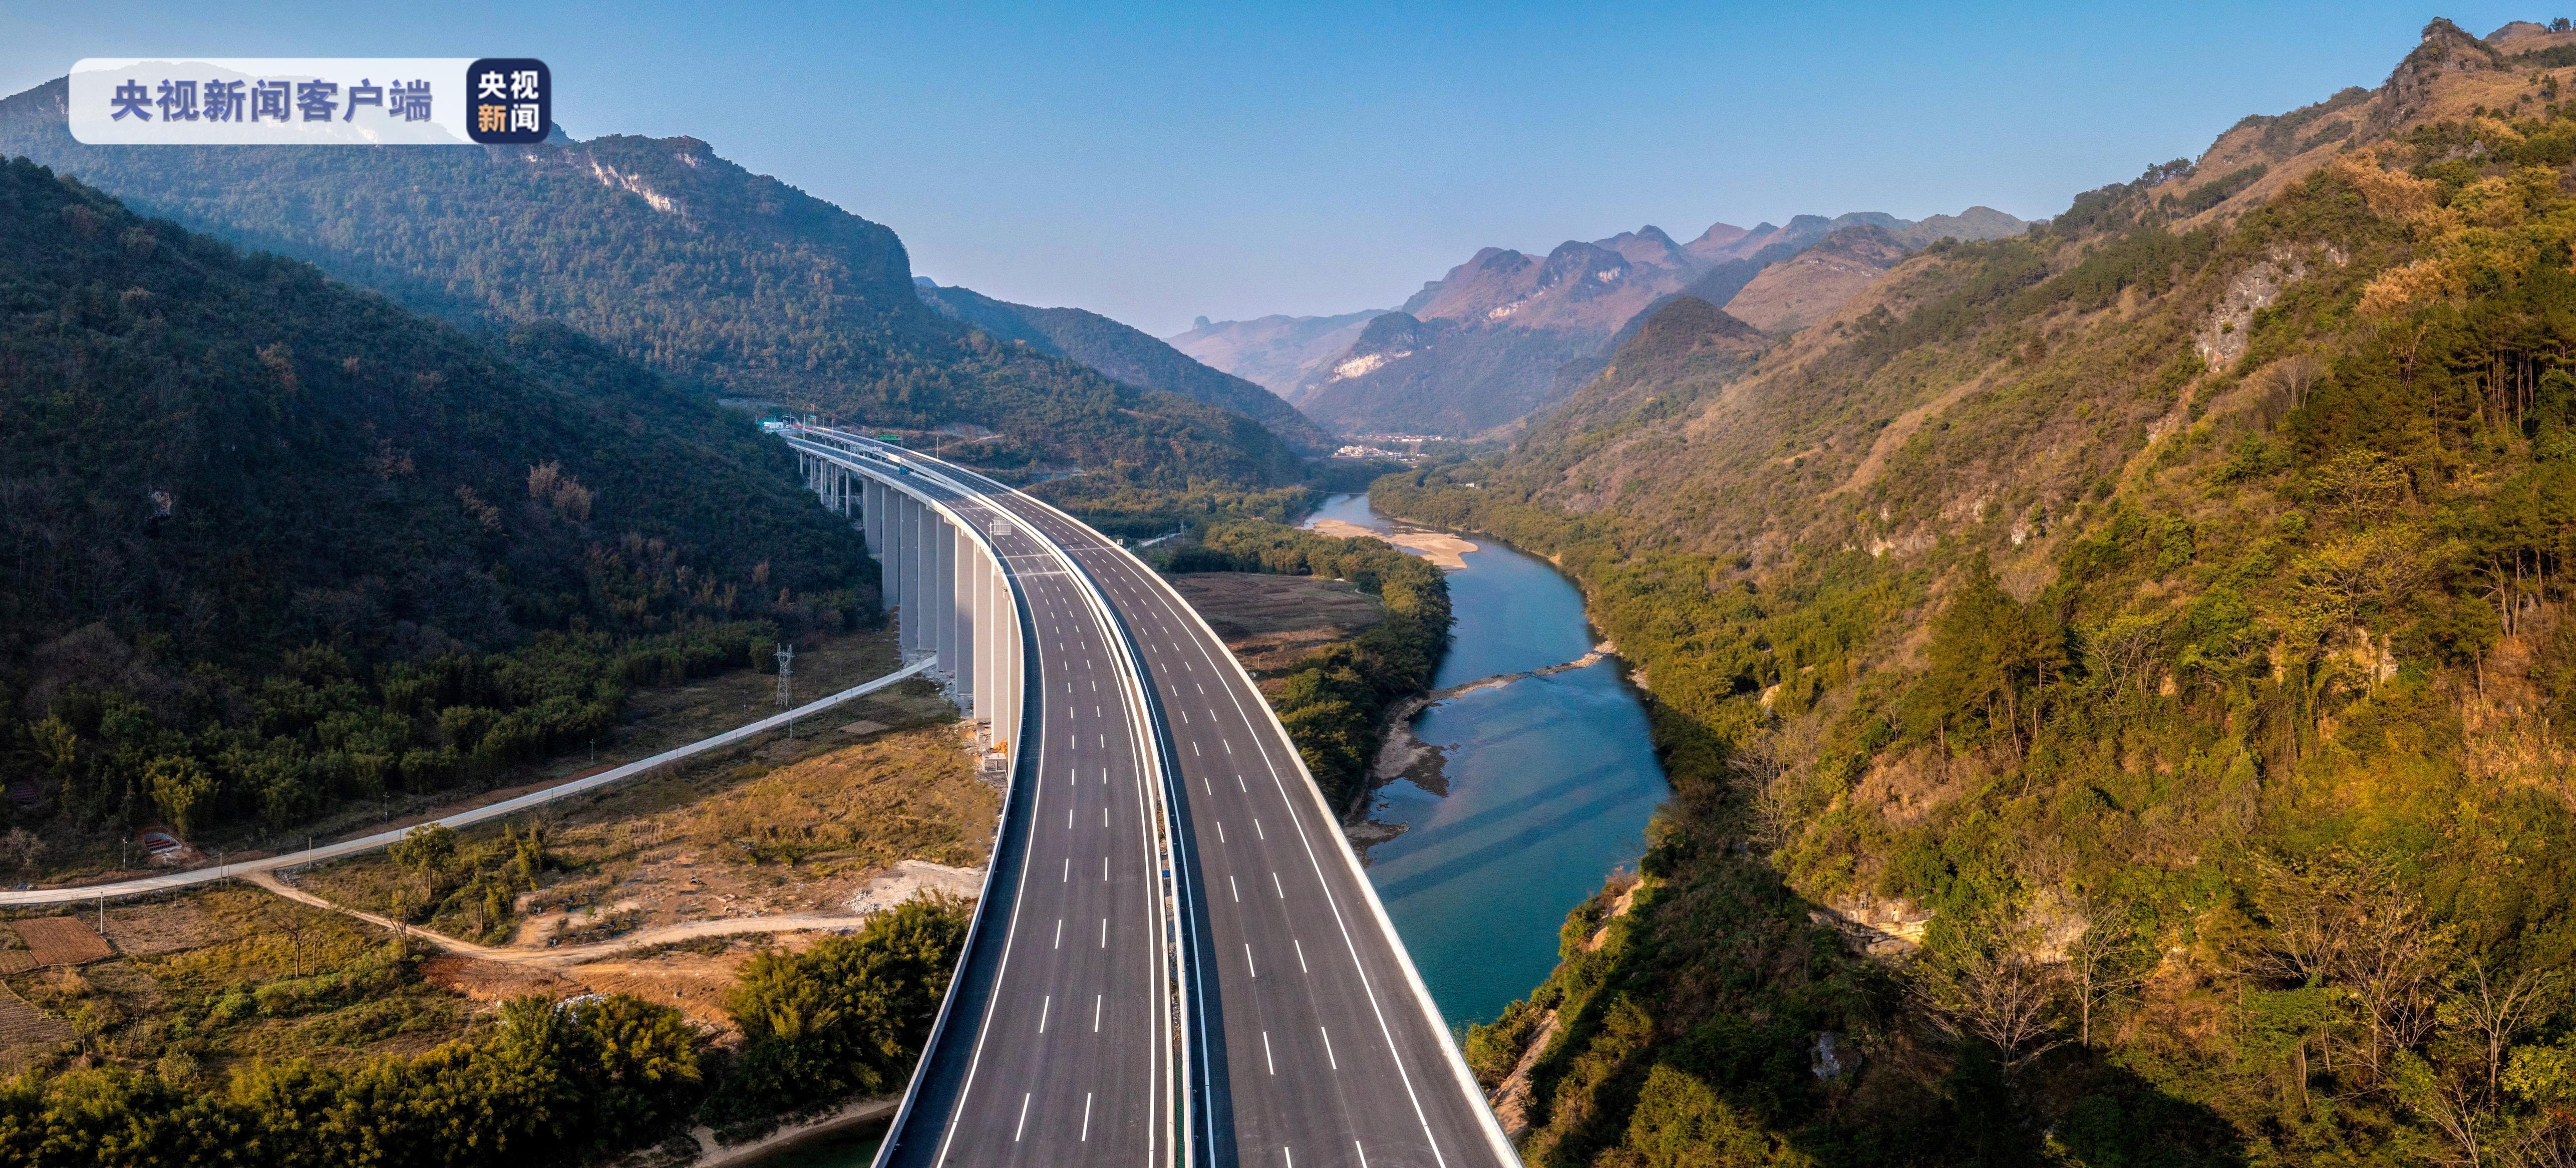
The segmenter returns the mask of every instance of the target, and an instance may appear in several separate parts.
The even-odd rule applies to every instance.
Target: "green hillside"
[[[1311,453],[1328,453],[1337,445],[1332,436],[1271,391],[1250,381],[1208,367],[1153,336],[1093,312],[1075,308],[1039,308],[997,300],[962,287],[941,287],[923,278],[915,281],[922,299],[937,311],[985,330],[998,338],[1025,343],[1046,354],[1070,359],[1130,386],[1169,392],[1254,419],[1292,445]]]
[[[51,832],[108,831],[160,817],[189,830],[293,827],[348,800],[476,783],[504,766],[577,743],[615,721],[627,689],[748,663],[782,631],[875,619],[874,581],[856,536],[797,491],[791,454],[749,424],[560,326],[540,325],[481,339],[328,279],[318,270],[142,219],[102,194],[20,159],[0,165],[0,766],[39,790],[35,808],[0,804],[0,814]]]
[[[725,160],[697,139],[618,136],[508,148],[374,149],[91,147],[73,142],[63,124],[64,83],[58,80],[0,101],[0,157],[21,153],[192,229],[297,258],[429,312],[506,325],[556,319],[671,377],[682,390],[707,390],[876,425],[921,429],[964,422],[1017,440],[986,447],[1000,470],[1037,463],[1143,467],[1175,485],[1201,479],[1274,486],[1297,477],[1297,456],[1257,424],[1181,397],[1130,388],[1063,359],[997,343],[924,307],[913,293],[907,255],[892,231]]]
[[[1480,1076],[1519,1089],[1530,1165],[1828,1164],[2369,1165],[2563,1163],[2576,1146],[2576,785],[2576,637],[2566,574],[2576,535],[2576,122],[2564,64],[2508,56],[2439,21],[2381,91],[2238,126],[2205,155],[2090,194],[2031,237],[1930,247],[1829,318],[1751,358],[1736,344],[1669,345],[1605,376],[1506,456],[1381,480],[1377,506],[1419,520],[1487,530],[1557,557],[1585,583],[1595,619],[1637,668],[1674,786],[1630,901],[1601,896],[1570,919],[1558,973],[1467,1047]]]

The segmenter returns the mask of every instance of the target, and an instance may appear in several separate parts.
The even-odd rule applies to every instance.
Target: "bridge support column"
[[[888,554],[887,573],[889,596],[895,606],[899,648],[908,655],[913,647],[917,621],[914,579],[917,561],[916,542],[914,538],[915,503],[899,492],[888,490],[889,517],[892,528],[887,539]]]
[[[954,692],[970,717],[980,712],[975,708],[977,664],[977,637],[981,631],[977,625],[975,597],[984,566],[983,556],[965,529],[952,525],[950,558],[954,568],[950,597],[952,640],[956,648],[951,674]]]
[[[885,500],[884,489],[875,479],[862,477],[862,516],[863,534],[869,554],[884,565],[884,539],[885,525],[883,521]],[[881,593],[885,592],[881,570]]]
[[[960,534],[952,523],[934,513],[929,564],[931,570],[929,614],[934,648],[940,659],[936,670],[947,678],[949,693],[957,693],[956,682],[965,674],[958,661],[962,648],[956,623],[956,542]]]
[[[996,691],[993,645],[1004,632],[996,616],[991,594],[998,575],[992,563],[977,555],[970,583],[969,610],[975,637],[973,644],[973,713],[978,720],[996,727]]]
[[[997,580],[993,598],[997,627],[1007,631],[995,639],[994,649],[997,722],[996,741],[1007,741],[1011,757],[1015,760],[1021,747],[1019,740],[1022,697],[1022,663],[1020,659],[1021,628],[1015,594],[1004,580]]]
[[[912,637],[912,646],[916,652],[936,652],[934,591],[935,585],[935,554],[932,550],[933,536],[938,519],[936,512],[916,501],[909,501],[912,521],[910,533],[912,553],[909,566],[907,610],[907,621]]]

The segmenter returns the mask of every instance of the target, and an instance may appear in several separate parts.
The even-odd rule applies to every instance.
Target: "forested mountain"
[[[2576,1158],[2576,622],[2567,614],[2576,502],[2576,34],[2517,23],[2482,41],[2438,20],[2383,86],[2237,125],[2202,155],[2093,192],[2029,236],[1930,246],[1788,339],[1750,340],[1703,304],[1675,300],[1637,331],[1602,374],[1503,456],[1380,480],[1376,505],[1415,519],[1492,531],[1556,557],[1587,586],[1595,619],[1638,669],[1674,786],[1633,889],[1615,886],[1575,915],[1556,976],[1467,1045],[1538,1165],[1788,1164],[2545,1165]]]
[[[59,834],[164,819],[186,831],[237,823],[289,828],[350,797],[442,789],[591,736],[616,720],[625,689],[751,662],[783,629],[875,620],[874,584],[856,537],[797,490],[791,455],[747,421],[556,324],[480,338],[328,279],[319,270],[139,218],[108,197],[21,159],[0,164],[0,773],[35,783],[36,807],[0,803],[0,813]]]
[[[1292,445],[1311,453],[1329,453],[1336,444],[1328,434],[1275,394],[1254,382],[1205,366],[1161,340],[1099,314],[1076,308],[1039,308],[997,300],[962,287],[942,287],[924,277],[914,280],[922,301],[944,315],[980,327],[997,338],[1022,342],[1045,354],[1075,361],[1129,386],[1173,393],[1254,419]]]
[[[1685,246],[1652,225],[1596,241],[1566,241],[1544,257],[1488,247],[1412,296],[1397,313],[1373,317],[1343,352],[1302,366],[1307,372],[1281,394],[1327,426],[1351,432],[1425,432],[1467,437],[1510,425],[1561,399],[1601,369],[1628,326],[1669,297],[1685,293],[1734,310],[1733,301],[1762,275],[1771,279],[1735,316],[1774,331],[1792,331],[1869,282],[1853,274],[1943,238],[1984,240],[2016,234],[2028,225],[1994,210],[1976,206],[1960,216],[1936,216],[1918,223],[1875,212],[1794,217],[1786,227],[1763,223],[1750,230],[1717,223]]]
[[[682,390],[702,388],[877,425],[918,428],[965,422],[1012,439],[980,448],[994,465],[1049,463],[1140,467],[1175,485],[1198,478],[1265,486],[1295,478],[1299,460],[1278,439],[1245,419],[1177,396],[1129,388],[1064,359],[992,342],[927,308],[914,293],[905,250],[892,231],[718,157],[704,141],[618,136],[510,148],[90,147],[72,141],[64,124],[65,84],[58,80],[0,102],[0,157],[21,153],[189,227],[311,262],[426,311],[509,324],[553,318],[669,375]]]

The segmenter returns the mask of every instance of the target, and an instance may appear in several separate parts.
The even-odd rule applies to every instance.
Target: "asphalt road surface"
[[[1138,994],[1136,1027],[1150,1026],[1149,962],[1116,959],[1151,942],[1150,904],[1114,881],[1089,898],[1064,885],[1066,864],[1131,864],[1149,872],[1151,839],[1131,822],[1148,807],[1134,750],[1159,751],[1167,770],[1191,1006],[1199,1040],[1183,1079],[1195,1104],[1190,1136],[1201,1163],[1291,1168],[1516,1165],[1343,837],[1258,690],[1176,591],[1124,550],[1056,510],[965,470],[902,452],[1045,533],[1093,580],[1115,616],[1105,628],[1061,576],[1030,577],[1028,623],[1046,730],[1026,818],[1029,835],[1009,955],[987,1001],[976,1069],[955,1107],[950,1156],[894,1163],[1160,1163],[1171,1149],[1132,1139],[1111,1156],[1095,1142],[1066,1141],[1068,1120],[1122,1075],[1151,1081],[1141,1043],[1058,1043],[1035,1026],[1072,993],[1077,1010],[1119,1011],[1118,992]],[[1024,956],[1033,946],[1050,955],[1055,921],[1108,920],[1108,944],[1092,962]],[[1144,712],[1116,704],[1109,657],[1093,648],[1119,635],[1145,674]],[[1137,918],[1133,941],[1122,941],[1120,908]],[[1122,727],[1152,730],[1122,748]],[[1152,1115],[1139,1092],[1125,1115]],[[1030,1150],[1044,1120],[1045,1155]],[[1030,1109],[1025,1129],[1011,1111]]]
[[[1166,944],[1150,793],[1139,765],[1143,722],[1100,618],[1075,579],[1021,524],[996,525],[991,510],[928,481],[907,483],[945,502],[996,546],[1019,585],[1030,732],[1020,751],[982,929],[957,988],[950,1018],[885,1162],[910,1165],[1141,1165],[1164,1162],[1172,1136]]]

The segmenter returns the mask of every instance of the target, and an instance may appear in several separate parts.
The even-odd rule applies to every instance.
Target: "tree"
[[[2066,947],[2065,976],[2078,1013],[2078,1044],[2088,1047],[2093,1046],[2093,1026],[2096,1012],[2128,996],[2145,981],[2152,967],[2152,952],[2142,952],[2136,930],[2125,920],[2108,916],[2110,905],[2093,905],[2089,926]]]
[[[153,759],[145,768],[145,786],[162,814],[183,837],[189,835],[210,809],[215,792],[215,782],[202,763],[191,757],[165,755]]]
[[[436,874],[445,872],[457,853],[457,832],[441,824],[431,823],[414,828],[388,848],[388,855],[396,864],[420,874]]]
[[[2274,365],[2274,375],[2289,397],[2290,409],[2305,408],[2310,392],[2326,372],[2325,363],[2315,355],[2302,352],[2283,359]]]
[[[1970,562],[1965,579],[1934,621],[1929,655],[1931,669],[1921,688],[1942,728],[1958,717],[1974,715],[1989,729],[2002,730],[2018,759],[2040,736],[2049,681],[2063,678],[2068,666],[2064,628],[2051,616],[2022,603],[2001,588],[1982,553]]]
[[[2555,971],[2524,969],[2505,974],[2491,970],[2485,957],[2473,958],[2466,973],[2453,973],[2449,992],[2436,1010],[2439,1021],[2471,1034],[2478,1048],[2482,1070],[2482,1104],[2491,1109],[2501,1101],[2505,1068],[2514,1041],[2552,1013],[2563,978]]]
[[[924,896],[873,917],[859,935],[825,938],[803,953],[767,952],[744,965],[726,1004],[746,1038],[746,1050],[721,1112],[742,1116],[883,1088],[900,1077],[917,1055],[946,988],[967,922],[962,906],[951,898]]]
[[[589,1034],[594,1061],[584,1076],[591,1084],[585,1095],[592,1101],[594,1140],[613,1147],[638,1145],[664,1134],[685,1118],[697,1099],[702,1082],[697,1035],[680,1011],[625,995],[613,995],[573,1007],[573,1019]]]
[[[2452,929],[2436,921],[2385,860],[2340,849],[2296,860],[2261,858],[2256,866],[2252,897],[2270,928],[2256,938],[2239,963],[2241,971],[2285,985],[2327,984],[2336,987],[2352,1026],[2341,1040],[2345,1059],[2365,1087],[2378,1084],[2387,1074],[2389,1056],[2419,1044],[2435,1025],[2437,997],[2452,949]]]
[[[1947,943],[1927,947],[1912,969],[1911,991],[1939,1027],[1957,1039],[1981,1042],[1994,1050],[2009,1075],[2065,1042],[2061,1031],[2064,976],[2059,968],[2039,959],[2035,930],[2026,925],[1982,925],[1953,936]]]

